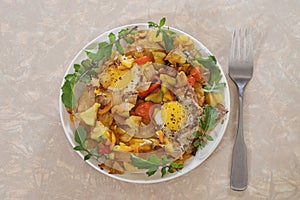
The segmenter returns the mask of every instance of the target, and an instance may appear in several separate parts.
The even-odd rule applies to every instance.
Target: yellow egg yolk
[[[164,125],[165,126],[171,130],[174,131],[176,131],[180,129],[186,121],[187,119],[187,115],[186,111],[182,105],[178,102],[176,101],[172,101],[164,104],[162,106],[161,114]]]

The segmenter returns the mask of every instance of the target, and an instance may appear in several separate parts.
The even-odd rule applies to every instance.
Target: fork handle
[[[231,189],[239,191],[245,190],[247,187],[248,179],[247,158],[247,151],[246,146],[244,141],[243,130],[243,99],[244,93],[243,88],[239,88],[239,102],[238,127],[237,134],[235,142],[233,149],[232,159],[231,178]]]

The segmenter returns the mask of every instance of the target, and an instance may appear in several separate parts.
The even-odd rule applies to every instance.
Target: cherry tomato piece
[[[140,104],[136,107],[135,112],[135,114],[142,117],[146,119],[150,119],[151,112],[150,114],[151,108],[154,104],[155,103],[149,102],[144,102]]]

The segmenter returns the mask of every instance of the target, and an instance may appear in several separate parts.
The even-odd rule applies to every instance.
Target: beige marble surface
[[[202,1],[182,0],[178,1],[166,0],[162,1],[150,0],[117,1],[77,0],[47,0],[43,1],[33,0],[0,0],[0,7],[0,177],[0,199],[171,199],[300,199],[300,78],[300,1],[296,0],[273,1],[269,0],[208,0]],[[166,16],[168,25],[186,31],[204,43],[217,57],[226,73],[227,69],[231,32],[235,26],[251,25],[253,29],[255,65],[254,77],[247,87],[244,109],[244,131],[246,143],[248,147],[249,177],[249,185],[246,191],[236,192],[230,190],[229,181],[231,162],[231,154],[237,126],[237,97],[234,85],[230,82],[231,105],[230,122],[224,137],[217,149],[203,164],[184,176],[164,183],[146,185],[132,184],[114,180],[98,172],[82,161],[72,149],[64,134],[59,117],[58,104],[60,85],[68,65],[79,50],[89,41],[101,33],[117,26],[137,22],[158,21],[162,16]]]

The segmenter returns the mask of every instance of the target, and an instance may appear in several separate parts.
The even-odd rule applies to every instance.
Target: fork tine
[[[239,60],[241,59],[241,51],[240,53],[241,45],[241,37],[240,39],[241,35],[241,30],[240,27],[237,31],[237,35],[235,39],[237,42],[237,47],[236,52],[237,56],[236,54],[236,59]]]
[[[231,47],[229,60],[230,64],[234,59],[236,55],[236,35],[237,29],[234,29],[234,31],[232,33]]]
[[[247,55],[249,52],[248,48],[247,47],[248,44],[249,46],[248,41],[248,29],[246,28],[242,31],[244,32],[243,35],[243,45],[242,49],[243,51],[242,55],[243,53],[242,59],[245,60],[247,59]]]
[[[247,33],[248,37],[248,44],[249,42],[248,46],[249,44],[248,49],[248,54],[247,59],[248,59],[247,61],[251,63],[253,63],[253,49],[252,36],[252,32],[250,28],[248,28],[248,35]]]
[[[244,28],[242,28],[234,29],[232,36],[231,46],[231,50],[230,54],[229,63],[231,63],[235,61],[239,62],[243,60],[248,62],[252,62],[253,60],[253,49],[252,38],[251,29],[248,27]]]

